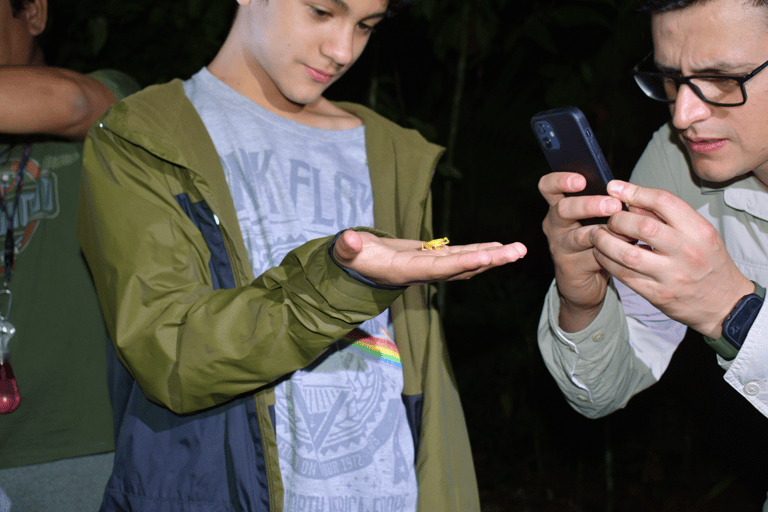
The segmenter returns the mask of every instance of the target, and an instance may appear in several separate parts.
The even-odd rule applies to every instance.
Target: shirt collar
[[[733,209],[743,211],[755,217],[768,221],[768,192],[760,184],[754,175],[749,175],[748,177],[731,183],[726,186],[714,187],[702,182],[701,187],[702,193],[706,195],[720,193],[722,193],[724,202],[727,206]]]

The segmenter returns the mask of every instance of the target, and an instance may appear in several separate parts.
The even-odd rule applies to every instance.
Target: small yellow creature
[[[421,250],[439,250],[445,245],[449,243],[449,239],[444,237],[445,238],[435,239],[428,242],[422,242],[422,246]]]

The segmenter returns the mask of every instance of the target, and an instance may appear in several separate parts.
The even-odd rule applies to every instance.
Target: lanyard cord
[[[4,192],[0,193],[0,209],[4,215],[7,222],[7,228],[4,251],[4,282],[6,289],[10,283],[14,263],[15,253],[14,220],[18,209],[21,193],[21,189],[27,164],[31,154],[31,145],[27,143],[23,148],[21,158],[18,165],[18,172],[14,186],[10,187]],[[12,209],[9,214],[5,198],[6,193],[13,188],[15,188],[15,195]]]

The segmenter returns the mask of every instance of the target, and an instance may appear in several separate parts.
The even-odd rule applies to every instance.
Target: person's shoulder
[[[174,122],[185,110],[185,105],[189,103],[184,91],[181,80],[175,79],[167,83],[152,85],[130,95],[112,106],[101,120],[111,125],[118,125],[125,127],[167,126],[169,122]]]
[[[440,150],[440,147],[426,140],[418,130],[411,128],[406,128],[392,121],[384,116],[365,106],[360,104],[348,102],[334,102],[336,106],[360,118],[368,129],[368,132],[375,131],[397,142],[406,143],[412,145],[428,147],[433,147]]]
[[[169,155],[176,155],[180,152],[175,148],[184,147],[192,151],[203,148],[206,152],[210,146],[199,142],[210,138],[205,126],[195,108],[186,95],[182,82],[179,78],[166,83],[150,86],[111,106],[99,120],[95,129],[105,129],[119,137],[153,152]]]
[[[108,87],[115,96],[118,101],[140,90],[140,86],[138,82],[126,73],[115,69],[100,69],[87,74],[88,76],[98,81]]]
[[[149,86],[124,99],[121,103],[132,109],[141,109],[147,107],[154,109],[161,108],[171,109],[176,108],[181,101],[186,98],[181,79],[174,79],[169,82]]]
[[[297,118],[291,118],[303,124],[323,129],[334,130],[342,130],[360,127],[363,123],[360,117],[348,111],[341,108],[335,103],[324,98],[320,98],[320,100],[302,112],[302,116]]]
[[[658,150],[673,154],[684,152],[684,148],[681,143],[676,130],[672,125],[671,121],[665,123],[655,131],[648,146],[654,147]]]
[[[404,128],[368,107],[357,103],[347,102],[334,102],[334,105],[342,110],[351,114],[359,118],[368,126],[374,125],[388,131],[397,132],[418,132]]]
[[[681,143],[677,132],[670,121],[662,125],[654,132],[643,153],[638,164],[648,161],[652,161],[651,166],[655,172],[660,172],[659,167],[666,166],[676,167],[683,166],[687,166],[686,161],[685,150]]]
[[[684,148],[681,144],[677,131],[672,125],[671,121],[662,125],[653,135],[633,170],[630,181],[641,186],[664,189],[681,196],[684,189],[698,190],[699,188],[693,181],[694,175]]]

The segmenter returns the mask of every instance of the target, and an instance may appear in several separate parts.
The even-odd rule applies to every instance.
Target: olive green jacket
[[[348,276],[329,258],[329,238],[310,241],[291,252],[280,265],[254,278],[220,160],[205,127],[185,95],[180,80],[144,90],[113,106],[92,130],[85,144],[78,236],[95,279],[98,295],[118,357],[147,398],[187,420],[211,416],[246,396],[257,420],[271,511],[281,511],[283,496],[276,442],[268,407],[274,404],[273,381],[311,363],[326,347],[362,322],[391,307],[404,376],[404,398],[415,398],[420,408],[420,424],[411,426],[418,435],[417,471],[419,490],[419,512],[479,510],[476,482],[465,422],[430,286],[412,286],[404,292],[372,288]],[[432,239],[430,181],[442,149],[425,141],[417,132],[401,128],[360,105],[339,104],[364,120],[374,200],[375,227],[398,238]],[[121,452],[136,449],[117,440],[116,469],[106,495],[145,493],[151,475],[118,483],[116,473],[138,463],[123,458]],[[198,211],[210,212],[213,223],[199,222]],[[221,239],[217,247],[205,233]],[[218,278],[221,268],[229,278]]]

